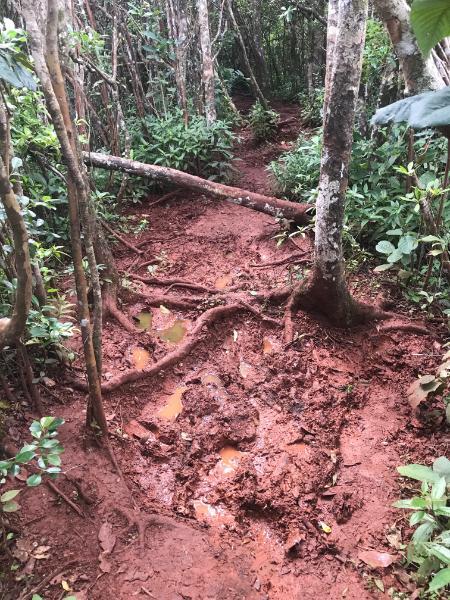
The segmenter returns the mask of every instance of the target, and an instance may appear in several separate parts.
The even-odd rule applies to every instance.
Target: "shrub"
[[[142,131],[134,132],[134,159],[152,164],[175,168],[185,172],[212,179],[223,179],[227,176],[233,156],[232,148],[235,137],[228,122],[219,120],[209,126],[203,116],[193,116],[186,127],[181,110],[176,110],[160,118],[154,116],[146,117],[144,127],[148,134],[147,140],[143,136]]]
[[[301,92],[298,95],[298,99],[300,106],[301,117],[306,125],[317,127],[321,125],[322,121],[322,111],[324,99],[324,87],[315,88],[309,93],[305,92]]]
[[[279,116],[274,110],[266,110],[258,100],[252,107],[249,113],[249,122],[256,142],[264,142],[273,139],[277,131]]]

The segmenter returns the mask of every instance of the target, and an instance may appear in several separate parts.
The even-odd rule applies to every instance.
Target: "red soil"
[[[64,469],[79,478],[92,503],[88,504],[63,475],[56,483],[83,510],[83,519],[44,487],[23,492],[16,525],[22,531],[14,550],[20,583],[2,598],[18,598],[18,588],[30,589],[54,571],[56,575],[40,593],[46,600],[64,598],[63,579],[79,598],[94,600],[153,598],[160,600],[252,599],[291,600],[388,598],[389,587],[406,591],[415,589],[400,559],[399,544],[407,538],[408,528],[402,514],[390,507],[405,484],[397,477],[395,466],[415,459],[429,461],[446,452],[442,423],[419,421],[411,412],[404,392],[413,379],[439,361],[440,345],[435,337],[401,333],[379,334],[375,325],[347,331],[332,328],[301,312],[294,321],[298,335],[293,344],[284,349],[281,329],[266,324],[253,315],[242,312],[211,327],[205,339],[187,359],[159,377],[130,384],[104,397],[115,452],[142,519],[149,519],[144,548],[139,545],[136,527],[128,528],[124,513],[135,514],[130,496],[102,451],[94,445],[84,429],[85,397],[60,381],[46,401],[47,413],[65,417],[66,423],[61,430]],[[138,222],[145,214],[150,227],[141,234],[127,236],[135,244],[148,237],[147,255],[165,259],[156,274],[162,277],[177,276],[210,286],[241,286],[251,291],[285,284],[296,272],[287,265],[255,270],[251,264],[275,261],[298,250],[292,241],[276,248],[277,226],[270,217],[236,206],[188,193],[148,210],[145,202],[128,214]],[[134,366],[136,356],[156,359],[175,346],[154,333],[180,319],[187,328],[202,310],[165,312],[131,300],[121,308],[132,318],[145,310],[153,313],[153,330],[130,335],[113,322],[106,322],[104,336],[104,379]],[[245,131],[238,166],[241,186],[269,192],[265,163],[283,150],[280,142],[295,137],[296,128],[290,124],[274,145],[256,148]],[[355,295],[372,300],[390,297],[367,272],[351,278]],[[388,568],[374,570],[358,558],[366,549],[394,554],[396,561]],[[181,413],[172,421],[159,412],[175,390],[183,388]],[[115,246],[117,262],[124,271],[137,258],[127,248]],[[35,546],[49,546],[44,559],[31,559]],[[26,413],[11,429],[25,431],[31,415]],[[311,240],[296,237],[296,245],[309,252]],[[283,307],[274,307],[273,316],[280,318]],[[287,107],[282,118],[292,117],[293,108]],[[172,398],[169,411],[179,404]],[[176,289],[169,294],[190,294]]]

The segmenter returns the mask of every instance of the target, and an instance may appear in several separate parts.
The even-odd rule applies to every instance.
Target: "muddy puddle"
[[[182,413],[183,409],[183,405],[182,398],[184,393],[186,392],[188,388],[184,386],[180,386],[170,395],[166,403],[157,413],[157,415],[160,419],[168,421],[175,421],[178,416]]]
[[[171,326],[167,328],[156,332],[162,340],[175,344],[180,343],[184,338],[187,332],[186,320],[177,319]]]
[[[137,347],[132,350],[132,357],[135,367],[139,370],[143,370],[148,364],[150,360],[150,353],[143,348]]]

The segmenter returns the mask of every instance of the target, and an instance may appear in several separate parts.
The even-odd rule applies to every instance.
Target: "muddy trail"
[[[17,586],[29,594],[35,587],[45,600],[64,598],[63,580],[79,599],[237,600],[354,599],[388,598],[388,588],[413,591],[414,584],[402,565],[400,549],[409,532],[406,521],[390,504],[403,492],[394,467],[407,461],[429,461],[446,452],[442,423],[412,415],[405,391],[416,376],[437,364],[442,341],[431,327],[429,336],[379,331],[375,324],[350,331],[335,329],[309,315],[298,313],[295,318],[296,340],[286,348],[283,344],[281,322],[283,306],[269,308],[270,322],[242,308],[204,328],[200,343],[180,362],[155,376],[124,385],[104,395],[114,449],[130,491],[125,487],[105,455],[84,431],[85,395],[70,384],[70,378],[79,375],[82,363],[76,362],[71,372],[61,373],[46,400],[47,413],[65,417],[60,439],[64,446],[63,465],[70,478],[60,476],[58,486],[79,509],[80,514],[45,486],[24,495],[17,527],[25,532],[14,545]],[[296,263],[292,255],[310,256],[312,239],[299,237],[277,247],[278,225],[271,217],[220,201],[182,192],[174,199],[153,205],[156,194],[126,212],[134,230],[144,217],[150,223],[144,231],[126,235],[129,242],[145,251],[140,256],[117,242],[114,251],[126,285],[121,310],[136,323],[136,333],[128,333],[113,319],[104,324],[104,381],[109,382],[131,369],[141,369],[184,344],[200,315],[214,304],[214,291],[244,290],[247,295],[281,286],[302,275],[309,263]],[[296,107],[276,106],[285,121],[276,143],[256,148],[244,129],[235,164],[239,185],[265,193],[272,189],[264,167],[294,141],[299,128]],[[199,297],[199,290],[140,282],[126,273],[148,277],[146,262],[157,267],[151,275],[172,280],[188,280],[212,291],[205,303],[178,308],[169,299]],[[352,291],[358,298],[390,300],[407,313],[391,288],[383,290],[369,270],[350,277]],[[390,553],[393,563],[385,568],[367,564],[367,551]],[[22,421],[10,426],[14,433],[24,435],[30,416],[25,409]],[[160,300],[146,302],[146,295]]]

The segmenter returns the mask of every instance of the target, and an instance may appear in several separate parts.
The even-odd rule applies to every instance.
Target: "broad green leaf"
[[[409,255],[413,250],[417,248],[418,244],[418,240],[412,236],[408,235],[400,238],[398,244],[398,249],[404,254]]]
[[[437,91],[425,92],[415,96],[411,96],[382,108],[377,111],[371,121],[372,125],[384,125],[390,123],[406,122],[411,127],[415,129],[421,129],[431,127],[440,127],[450,124],[450,87],[445,87]]]
[[[395,246],[390,242],[386,240],[381,240],[376,246],[376,250],[381,253],[388,255],[395,251]]]
[[[0,501],[3,503],[11,501],[14,498],[20,493],[20,490],[11,490],[6,492],[0,496]]]
[[[35,456],[35,452],[33,451],[26,451],[24,452],[20,452],[15,458],[15,462],[16,462],[20,464],[24,464],[28,462]]]
[[[55,419],[55,417],[48,416],[46,417],[42,417],[40,420],[40,424],[42,429],[48,429],[53,423]]]
[[[435,236],[431,235],[428,235],[419,239],[420,242],[430,243],[435,242],[440,242],[441,240],[441,239]]]
[[[26,482],[29,487],[34,487],[40,485],[42,481],[42,476],[39,474],[33,474],[28,477]]]
[[[431,499],[433,500],[437,500],[441,499],[444,495],[446,491],[446,481],[445,477],[441,477],[437,482],[433,484],[431,492]]]
[[[19,509],[19,505],[14,501],[12,501],[2,504],[2,507],[1,507],[4,512],[15,512]]]
[[[427,56],[435,45],[444,38],[450,35],[450,3],[446,0],[414,0],[411,10],[411,23],[420,48],[424,55]]]
[[[416,543],[429,541],[430,537],[437,527],[436,523],[432,522],[425,522],[418,527],[412,536],[412,540]]]
[[[409,522],[412,527],[420,523],[420,522],[423,518],[426,512],[422,511],[416,511],[411,514],[411,516]]]
[[[432,542],[426,546],[429,553],[437,558],[442,562],[446,564],[450,565],[450,549],[440,544]]]
[[[391,263],[395,263],[402,259],[403,255],[403,253],[398,249],[394,249],[394,250],[387,258],[388,262]]]
[[[4,51],[0,51],[0,79],[18,88],[26,88],[32,91],[36,90],[36,84],[31,73],[12,56]]]
[[[435,472],[430,468],[423,465],[417,464],[411,464],[409,465],[401,466],[397,467],[397,471],[403,476],[412,478],[420,481],[433,482],[437,482],[440,478],[439,474]]]
[[[433,592],[438,590],[450,584],[450,568],[446,568],[441,570],[435,575],[431,581],[428,591]]]

